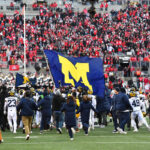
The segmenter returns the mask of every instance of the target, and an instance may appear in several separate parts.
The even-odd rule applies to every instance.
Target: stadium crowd
[[[123,57],[126,57],[129,51],[131,53],[129,57],[133,58],[137,62],[143,61],[146,62],[144,66],[148,72],[148,69],[150,58],[149,59],[150,54],[149,25],[150,21],[149,14],[149,7],[144,7],[139,4],[136,6],[128,4],[127,8],[117,11],[111,11],[111,14],[107,13],[101,14],[102,13],[97,13],[91,18],[87,10],[85,9],[81,12],[75,12],[71,6],[67,7],[63,10],[63,9],[57,7],[57,3],[54,3],[49,6],[35,6],[39,8],[40,14],[35,17],[26,20],[26,48],[27,62],[33,61],[34,62],[38,61],[37,55],[37,51],[42,51],[46,49],[54,50],[71,56],[79,57],[83,56],[96,57],[102,57],[104,61],[104,64],[111,65],[118,70],[119,66],[119,62],[120,54],[123,54]],[[24,58],[23,51],[24,47],[23,40],[23,16],[17,12],[12,16],[7,16],[1,12],[0,17],[0,55],[2,61],[6,61],[10,64],[18,64],[22,62]],[[137,67],[132,67],[130,64],[128,69],[136,71]]]

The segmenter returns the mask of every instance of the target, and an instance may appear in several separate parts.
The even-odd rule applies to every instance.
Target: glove
[[[145,116],[146,118],[146,113],[144,112],[142,112],[144,118]]]

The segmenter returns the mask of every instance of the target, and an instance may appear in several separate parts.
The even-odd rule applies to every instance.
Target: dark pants
[[[72,127],[73,126],[68,126],[67,124],[66,129],[67,127],[68,131],[70,138],[73,138],[73,134],[71,129]]]
[[[117,128],[119,125],[117,119],[118,119],[118,115],[117,115],[116,111],[112,111],[112,116],[114,125],[114,129],[117,130]]]
[[[130,114],[130,118],[127,123],[127,127],[129,131],[131,127],[131,112]]]
[[[89,124],[84,122],[83,124],[82,122],[84,132],[86,133],[84,134],[88,134],[88,132]]]
[[[124,132],[125,125],[130,119],[130,113],[128,112],[120,112],[118,113],[119,121],[119,126]]]
[[[107,126],[107,112],[105,111],[101,111],[103,112],[99,112],[98,117],[99,121],[99,125],[103,125]]]
[[[40,126],[40,130],[47,129],[49,129],[49,125],[51,117],[52,116],[46,116],[42,114],[41,125]]]
[[[54,116],[56,123],[56,129],[61,128],[62,128],[63,124],[63,113],[60,111],[54,111]]]

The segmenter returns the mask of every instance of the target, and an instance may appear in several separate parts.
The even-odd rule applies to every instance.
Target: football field
[[[58,134],[54,128],[52,131],[47,131],[40,135],[39,133],[39,129],[33,129],[33,132],[29,141],[25,141],[25,134],[22,134],[21,129],[17,134],[13,134],[8,131],[4,132],[3,131],[3,135],[4,143],[0,144],[0,150],[150,150],[150,131],[149,131],[145,128],[141,128],[139,132],[137,133],[133,133],[133,131],[129,131],[127,135],[115,134],[112,133],[113,127],[109,125],[107,128],[95,128],[95,130],[90,132],[88,136],[85,136],[83,131],[82,130],[74,135],[74,141],[70,141],[68,134],[64,128],[63,130],[63,134]]]

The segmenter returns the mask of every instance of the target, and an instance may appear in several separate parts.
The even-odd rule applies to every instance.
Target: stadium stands
[[[51,49],[73,56],[81,56],[98,57],[102,57],[104,61],[104,68],[108,71],[105,73],[112,74],[112,73],[116,74],[116,71],[120,71],[122,76],[137,76],[136,72],[139,67],[142,75],[148,75],[150,66],[150,53],[149,30],[149,24],[150,22],[148,8],[147,6],[135,5],[127,5],[126,8],[119,11],[112,11],[109,13],[99,13],[95,14],[94,18],[90,19],[86,9],[83,10],[83,12],[77,12],[72,8],[70,3],[64,4],[65,10],[57,6],[58,4],[54,2],[46,7],[44,6],[32,5],[32,9],[40,14],[26,19],[26,36],[27,64],[31,64],[33,65],[41,59],[43,54],[43,49]],[[1,64],[2,68],[7,68],[11,65],[16,65],[20,64],[20,68],[24,66],[22,64],[24,59],[23,52],[23,16],[18,14],[21,12],[20,7],[20,3],[17,2],[13,7],[18,7],[19,12],[16,11],[13,16],[9,16],[2,13],[0,15],[0,54]],[[5,6],[12,11],[11,8],[13,6],[6,6],[13,1],[10,0],[9,2],[3,1],[3,7]],[[45,67],[44,62],[40,61]],[[100,11],[100,4],[99,6],[98,5]],[[131,24],[128,23],[130,20]]]

